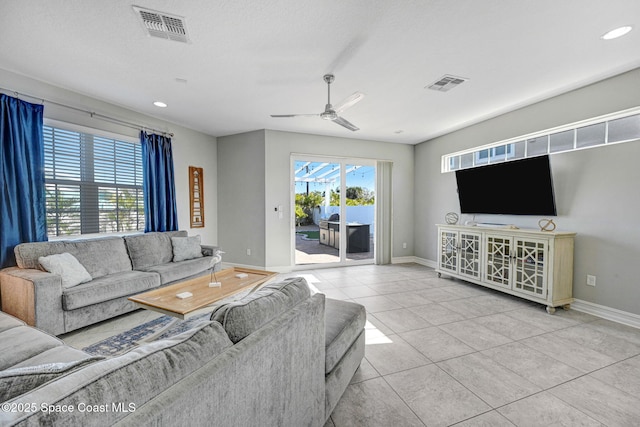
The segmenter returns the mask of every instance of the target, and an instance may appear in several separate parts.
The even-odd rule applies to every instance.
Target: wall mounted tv
[[[552,175],[548,156],[534,157],[460,170],[456,170],[456,177],[461,213],[466,214],[500,214],[523,215],[538,215],[553,216],[557,215],[553,187]]]

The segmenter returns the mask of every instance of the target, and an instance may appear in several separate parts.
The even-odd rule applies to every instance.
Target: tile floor
[[[286,274],[304,276],[314,288],[332,298],[350,300],[363,304],[368,310],[366,357],[325,427],[380,426],[594,426],[640,426],[640,330],[571,310],[558,310],[555,315],[548,315],[543,306],[460,281],[438,277],[432,269],[413,263],[387,266],[360,266],[302,271]],[[139,311],[62,337],[71,345],[82,347],[128,329],[157,316],[145,311]]]

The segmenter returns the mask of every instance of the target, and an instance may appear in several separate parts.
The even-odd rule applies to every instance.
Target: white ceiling
[[[636,0],[297,0],[110,0],[0,0],[0,68],[15,72],[216,136],[224,136],[263,128],[413,144],[640,66],[640,1]],[[187,44],[147,36],[131,5],[185,17],[191,42]],[[341,115],[361,129],[355,132],[319,118],[270,118],[270,114],[319,113],[324,110],[327,88],[321,76],[330,72],[337,76],[332,88],[333,104],[359,90],[367,97]],[[424,89],[446,73],[470,79],[447,93]],[[628,24],[636,26],[626,37],[603,42],[599,36],[611,29]],[[162,110],[151,104],[158,99],[169,104]]]

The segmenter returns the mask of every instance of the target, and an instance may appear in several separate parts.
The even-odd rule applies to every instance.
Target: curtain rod
[[[140,125],[115,118],[91,111],[72,106],[49,100],[44,98],[31,95],[0,87],[0,91],[8,95],[14,94],[17,99],[21,96],[41,101],[42,104],[47,103],[65,108],[90,115],[91,118],[95,118],[121,125],[138,130],[149,130],[153,132],[159,133],[173,137],[174,133],[159,130],[146,126]]]

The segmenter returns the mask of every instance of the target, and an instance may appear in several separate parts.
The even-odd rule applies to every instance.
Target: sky
[[[319,180],[331,179],[337,177],[337,173],[339,169],[339,163],[326,164],[322,162],[311,162],[297,161],[294,165],[296,173],[296,177],[308,176],[308,178],[316,178]],[[371,166],[360,166],[359,168],[348,173],[346,183],[347,187],[362,187],[373,191],[375,188],[375,167]],[[326,184],[321,182],[309,182],[309,191],[325,191]],[[306,182],[296,182],[296,193],[306,193]],[[339,188],[339,181],[337,178],[331,186],[332,190]],[[347,164],[346,169],[351,169],[351,165]]]

